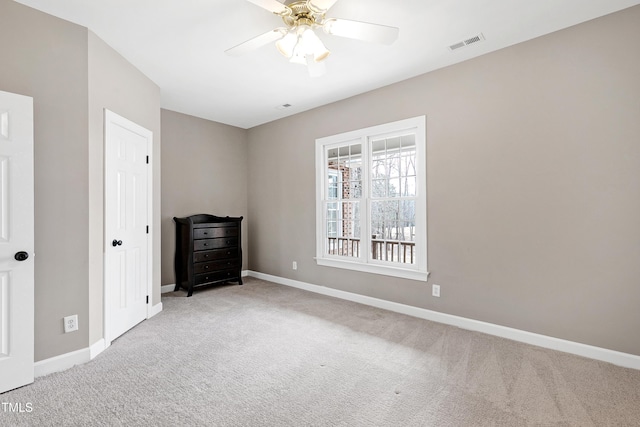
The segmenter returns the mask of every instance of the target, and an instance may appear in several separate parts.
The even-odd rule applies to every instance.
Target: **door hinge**
[[[147,294],[146,299],[146,304],[149,304],[149,297]]]
[[[146,159],[146,163],[149,164],[149,157],[147,154]]]

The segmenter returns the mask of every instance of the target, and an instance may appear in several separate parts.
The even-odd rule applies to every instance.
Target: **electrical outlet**
[[[76,315],[71,315],[73,316],[68,316],[64,317],[64,329],[65,333],[73,332],[78,330],[78,316]]]
[[[297,262],[295,261],[293,261],[292,265],[292,269],[295,270],[297,270]]]
[[[440,297],[440,285],[434,284],[432,286],[432,296],[436,297]]]

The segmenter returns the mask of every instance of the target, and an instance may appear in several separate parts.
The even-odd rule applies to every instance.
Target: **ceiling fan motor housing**
[[[291,13],[282,15],[282,19],[287,26],[291,28],[300,25],[316,26],[321,25],[325,17],[325,12],[313,10],[308,1],[296,1],[286,6],[291,10]]]

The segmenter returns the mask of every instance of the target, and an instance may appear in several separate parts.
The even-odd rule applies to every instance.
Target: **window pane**
[[[370,230],[372,238],[371,257],[378,260],[405,263],[415,263],[414,249],[415,229],[415,200],[404,198],[415,197],[416,193],[417,176],[416,163],[416,134],[408,134],[399,136],[373,140],[371,147],[371,194],[372,198],[380,200],[372,200],[370,206]]]
[[[387,157],[387,172],[390,177],[396,177],[400,176],[400,157],[398,151],[388,152]]]
[[[399,218],[406,221],[413,222],[415,221],[415,200],[403,200],[400,205],[400,214]]]
[[[371,197],[377,198],[394,197],[413,197],[416,193],[415,185],[416,181],[415,134],[405,135],[372,141],[371,175],[372,179]]]
[[[394,137],[388,138],[386,140],[386,145],[387,151],[396,151],[401,147],[401,143],[402,137],[400,136],[396,136],[398,137]]]
[[[335,184],[330,184],[329,188],[328,189],[328,199],[333,200],[339,199],[338,198],[338,187],[337,183]]]
[[[384,216],[385,220],[394,221],[398,219],[399,217],[399,202],[397,201],[385,201],[383,207],[384,205]]]
[[[390,178],[388,182],[388,196],[391,197],[397,197],[401,196],[400,189],[400,179],[396,177],[394,178]]]
[[[380,157],[382,158],[374,158],[372,162],[372,166],[371,173],[373,179],[384,178],[386,175],[385,170],[386,172],[384,157]]]
[[[350,179],[350,180],[354,181],[358,181],[362,180],[362,165],[360,161],[358,160],[353,160],[351,164]]]
[[[400,221],[401,233],[401,238],[398,240],[409,242],[415,242],[415,223],[410,221]]]
[[[385,239],[388,240],[397,240],[397,221],[388,221],[386,222],[385,233]]]
[[[401,176],[415,176],[417,173],[415,165],[416,158],[415,157],[416,154],[415,151],[405,152],[401,158]]]
[[[327,203],[327,244],[327,254],[350,257],[360,257],[360,203],[357,201],[343,201],[341,202],[331,202]]]
[[[329,168],[328,175],[328,176],[327,199],[337,199],[338,197],[338,192],[337,175],[331,171]]]
[[[354,221],[344,221],[343,224],[343,228],[342,233],[343,237],[348,237],[353,238],[354,236]]]
[[[361,144],[346,145],[332,148],[327,150],[327,162],[329,182],[327,189],[327,199],[357,199],[362,197],[362,152]],[[334,179],[330,178],[335,175]]]
[[[360,212],[359,207],[359,202],[341,202],[342,208],[341,216],[343,220],[344,219],[350,220],[359,219]]]
[[[354,199],[358,199],[362,197],[362,185],[361,181],[353,181],[350,183],[350,187],[349,194],[350,192],[350,197]]]
[[[337,222],[335,221],[327,221],[327,236],[330,237],[337,237]]]
[[[377,260],[382,260],[384,255],[384,240],[380,239],[376,238],[378,239],[372,239],[371,249],[371,253],[370,255],[372,259]]]
[[[349,182],[340,181],[339,186],[339,195],[341,199],[349,199],[350,196],[349,191]]]
[[[400,182],[401,188],[401,192],[400,196],[405,197],[416,197],[416,179],[415,175],[410,177],[403,177]]]
[[[327,237],[332,237],[334,238],[338,236],[338,227],[337,223],[338,217],[338,203],[334,202],[326,203],[326,227]]]
[[[372,197],[377,198],[386,197],[387,193],[386,186],[387,188],[387,180],[383,179],[377,179],[372,181]]]
[[[386,140],[384,139],[380,139],[376,140],[373,140],[371,145],[374,156],[377,154],[386,150]]]
[[[381,224],[384,220],[384,201],[371,201],[371,224]]]
[[[335,254],[346,257],[360,257],[360,241],[347,238],[338,238],[337,241],[338,249]]]
[[[410,147],[415,147],[415,134],[406,134],[408,135],[403,135],[401,138],[401,143],[403,148]]]

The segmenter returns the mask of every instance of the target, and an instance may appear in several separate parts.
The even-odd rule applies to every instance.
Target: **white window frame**
[[[316,139],[316,261],[318,265],[352,270],[422,281],[426,281],[429,274],[427,267],[427,193],[426,170],[427,163],[426,152],[426,115]],[[371,243],[370,220],[371,198],[370,186],[371,152],[371,141],[386,136],[391,136],[407,132],[415,133],[417,178],[416,187],[416,224],[415,248],[417,255],[415,264],[394,263],[371,259],[370,254]],[[324,206],[328,191],[327,149],[354,143],[362,144],[363,192],[361,201],[360,218],[361,235],[360,257],[349,257],[329,254],[326,247],[328,243],[326,225],[327,224]]]

